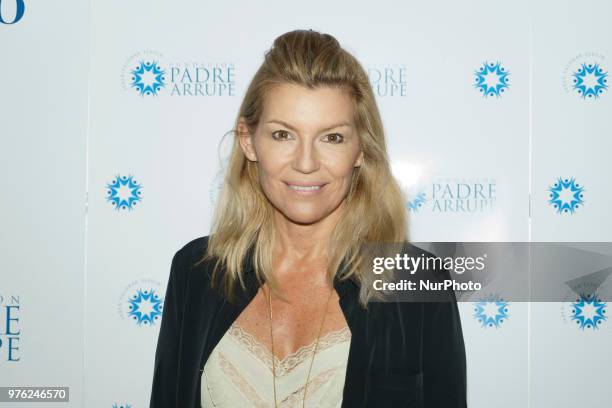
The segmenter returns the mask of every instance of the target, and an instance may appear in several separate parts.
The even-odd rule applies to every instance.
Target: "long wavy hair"
[[[244,288],[245,259],[251,250],[252,265],[261,284],[265,280],[274,292],[283,297],[271,272],[274,243],[273,207],[264,194],[259,182],[257,162],[248,161],[239,145],[239,124],[241,117],[252,135],[257,127],[263,110],[267,92],[276,85],[286,83],[296,84],[312,89],[319,87],[334,87],[348,91],[354,106],[354,117],[363,156],[363,165],[354,168],[343,211],[329,240],[329,261],[327,273],[331,285],[338,274],[337,279],[352,279],[360,285],[359,302],[366,307],[369,300],[378,296],[369,282],[372,273],[365,264],[362,249],[368,243],[404,243],[408,238],[405,202],[402,191],[391,173],[381,118],[367,74],[355,57],[341,47],[337,39],[330,35],[311,30],[295,30],[284,34],[275,39],[272,47],[264,55],[264,60],[249,85],[241,105],[232,131],[234,138],[225,177],[214,213],[212,228],[205,254],[200,261],[215,260],[211,282],[213,286],[219,273],[223,293],[230,301],[234,300],[238,282]]]

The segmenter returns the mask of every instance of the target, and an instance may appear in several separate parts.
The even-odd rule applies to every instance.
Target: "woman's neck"
[[[298,224],[286,218],[283,214],[276,212],[274,221],[275,229],[275,240],[274,257],[277,271],[281,271],[289,269],[295,269],[294,265],[306,266],[306,265],[314,267],[319,266],[325,269],[328,259],[328,242],[341,214],[341,209],[340,207],[323,219],[315,223],[309,224]]]

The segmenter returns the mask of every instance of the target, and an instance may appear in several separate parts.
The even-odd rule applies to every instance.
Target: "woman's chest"
[[[371,304],[367,310],[359,306],[356,295],[344,293],[337,303],[351,334],[347,352],[345,380],[343,394],[343,406],[364,407],[382,398],[411,401],[422,393],[422,313],[419,305],[406,305],[400,308],[389,304]],[[198,302],[193,299],[188,301],[185,308],[186,316],[182,341],[181,363],[187,372],[195,361],[194,374],[202,375],[203,369],[213,350],[233,323],[240,324],[240,317],[250,302],[234,305],[224,301],[216,302],[212,296],[205,301]],[[260,340],[264,350],[268,350],[269,326],[264,328],[256,338]],[[276,355],[281,358],[298,349],[295,343],[291,343],[291,351]],[[199,402],[200,386],[192,389]],[[302,345],[309,344],[307,340],[302,339]],[[197,376],[198,381],[192,385],[199,384],[201,377]],[[206,313],[197,312],[205,309]]]
[[[339,303],[339,298],[336,292],[318,295],[314,294],[311,299],[293,296],[289,302],[279,299],[269,299],[264,291],[260,290],[254,298],[240,313],[232,324],[241,328],[260,343],[263,347],[270,349],[274,348],[275,357],[283,358],[294,353],[298,350],[316,342],[320,338],[343,329],[349,330],[345,315]]]
[[[233,323],[213,350],[204,367],[201,379],[201,403],[203,408],[214,407],[254,406],[265,407],[278,406],[282,407],[301,406],[304,401],[306,407],[341,407],[350,343],[350,330],[346,327],[337,331],[328,333],[317,342],[309,344],[282,358],[271,355],[271,351],[240,326]]]

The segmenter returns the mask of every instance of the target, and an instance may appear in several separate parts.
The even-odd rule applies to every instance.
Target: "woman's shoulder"
[[[211,261],[203,258],[207,249],[209,237],[208,235],[202,236],[190,240],[177,250],[172,261],[172,268],[180,281],[189,280],[194,275],[203,275],[207,277],[211,268]]]
[[[183,259],[187,260],[200,259],[203,257],[208,245],[209,236],[207,235],[192,239],[186,243],[177,251]]]

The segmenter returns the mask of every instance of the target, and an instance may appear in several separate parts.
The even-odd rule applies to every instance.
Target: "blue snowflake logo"
[[[559,178],[548,190],[549,192],[549,198],[548,203],[557,209],[557,213],[569,213],[573,214],[584,202],[584,187],[577,183],[576,183],[574,178],[566,179]]]
[[[604,72],[602,67],[600,67],[598,63],[588,64],[583,63],[578,69],[578,71],[572,74],[573,89],[584,99],[588,98],[593,99],[599,98],[608,87],[607,83],[608,79],[608,71]]]
[[[128,315],[132,317],[132,319],[136,321],[139,326],[144,325],[153,325],[156,320],[158,319],[162,312],[162,301],[153,289],[141,291],[143,290],[138,289],[136,294],[135,294],[128,300],[129,304],[129,311]]]
[[[488,299],[474,302],[475,309],[474,310],[474,318],[481,323],[481,327],[485,328],[492,327],[499,328],[505,320],[509,318],[509,303],[501,299],[496,300],[494,299]]]
[[[164,78],[165,71],[160,67],[156,61],[148,62],[140,61],[138,66],[132,72],[131,70],[132,78],[131,86],[135,88],[139,92],[141,96],[148,95],[156,95],[161,88],[165,86],[165,76]]]
[[[130,404],[120,404],[114,403],[112,408],[132,408],[132,405]]]
[[[141,193],[142,186],[134,179],[132,175],[120,177],[118,174],[115,179],[112,180],[112,182],[107,184],[107,200],[114,206],[116,210],[127,209],[131,211],[138,202],[141,201]]]
[[[490,63],[484,62],[482,66],[475,72],[475,88],[486,98],[490,96],[496,96],[499,98],[509,87],[509,73],[499,62],[495,63],[491,62]]]
[[[572,303],[572,314],[571,319],[576,322],[580,329],[598,329],[603,321],[607,320],[606,311],[607,306],[606,302],[602,302],[594,293],[589,295],[581,295],[576,301]]]
[[[409,201],[408,202],[406,206],[410,212],[417,212],[423,205],[426,201],[426,195],[424,191],[420,191],[414,198]]]

